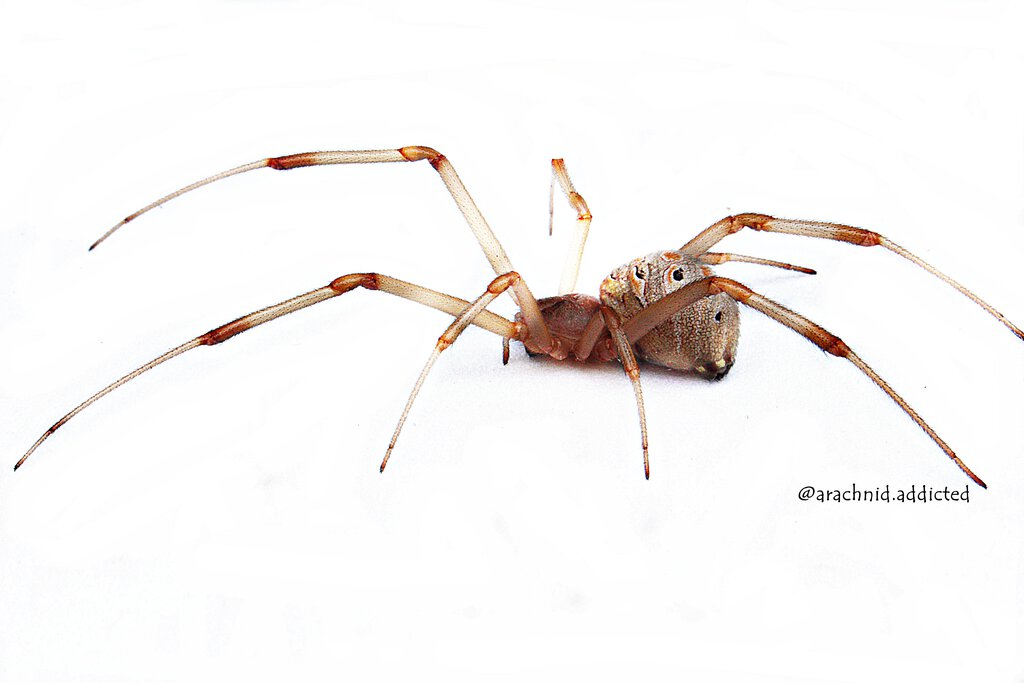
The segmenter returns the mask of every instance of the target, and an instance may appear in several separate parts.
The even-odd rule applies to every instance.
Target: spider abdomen
[[[643,361],[681,371],[693,371],[713,379],[720,379],[728,372],[735,360],[739,335],[739,314],[737,302],[727,294],[720,293],[701,299],[681,310],[633,342],[637,355]],[[612,272],[601,286],[601,301],[627,320],[648,306],[690,283],[713,276],[712,268],[685,254],[675,251],[663,251],[649,254],[626,263]]]

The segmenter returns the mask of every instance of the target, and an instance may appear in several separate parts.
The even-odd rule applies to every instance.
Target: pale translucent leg
[[[431,354],[421,372],[412,390],[397,424],[379,470],[383,472],[387,464],[411,409],[412,405],[434,364],[442,352],[452,345],[462,332],[480,316],[486,313],[485,308],[496,298],[515,284],[520,278],[517,273],[511,272],[497,277],[489,285],[486,291],[471,304],[468,304],[439,338]]]
[[[710,252],[706,252],[698,256],[698,260],[709,265],[716,265],[728,262],[740,262],[766,266],[795,271],[806,274],[816,274],[816,271],[812,269],[781,262],[760,258],[731,253]]]
[[[559,289],[561,295],[573,293],[576,287],[579,270],[592,218],[590,211],[583,197],[577,193],[569,176],[563,159],[552,159],[552,176],[549,195],[549,236],[553,231],[554,197],[554,189],[556,180],[573,209],[577,211],[576,229],[563,268]]]
[[[967,297],[1001,322],[1019,338],[1024,340],[1024,331],[986,302],[962,285],[913,254],[878,233],[842,224],[801,220],[778,219],[768,215],[748,213],[724,218],[703,231],[681,248],[684,253],[697,257],[726,237],[745,228],[774,233],[782,233],[838,241],[866,247],[881,245],[932,274]]]
[[[48,437],[73,417],[100,398],[162,363],[197,347],[215,345],[254,327],[340,295],[358,287],[382,291],[458,316],[471,304],[467,301],[380,274],[372,273],[356,273],[337,278],[328,285],[249,314],[220,326],[177,347],[127,374],[84,401],[50,427],[20,459],[14,467],[16,471]],[[506,339],[519,337],[516,323],[488,311],[481,310],[466,323],[477,325]]]
[[[430,147],[410,146],[392,150],[328,151],[302,153],[264,159],[239,166],[188,185],[157,200],[126,217],[100,237],[89,249],[95,248],[121,227],[152,209],[195,189],[238,174],[262,168],[285,170],[301,167],[348,164],[415,162],[426,159],[437,172],[464,217],[496,274],[500,275],[514,270],[510,260],[452,165],[444,155]],[[536,301],[524,280],[520,280],[514,289],[513,296],[522,311],[524,320],[536,345],[546,352],[551,349],[551,338]]]
[[[801,315],[731,279],[719,277],[711,277],[688,284],[639,312],[623,324],[622,328],[629,342],[634,342],[655,327],[700,298],[724,292],[737,301],[759,311],[800,334],[825,351],[835,356],[847,359],[866,375],[900,407],[942,450],[960,469],[978,485],[985,488],[986,484],[976,475],[969,468],[908,403],[846,345],[843,340]]]
[[[632,384],[638,411],[641,433],[641,441],[644,465],[645,478],[649,479],[650,472],[649,463],[647,426],[640,377],[639,367],[631,345],[621,326],[618,315],[611,309],[603,305],[600,310],[625,371]]]

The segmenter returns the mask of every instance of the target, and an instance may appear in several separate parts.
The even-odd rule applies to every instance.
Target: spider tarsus
[[[92,246],[89,247],[89,251],[91,251],[100,245],[113,234],[139,216],[143,211],[138,211],[127,217],[122,219],[120,223],[102,233],[98,240],[92,243]]]
[[[19,460],[14,466],[13,470],[16,472],[38,448],[41,444],[70,418],[66,416],[50,427],[32,446]]]
[[[392,451],[394,447],[394,441],[389,446],[382,462],[380,466],[380,471],[382,474],[389,460]]]
[[[26,453],[20,458],[18,462],[14,466],[12,470],[16,472],[27,460],[29,456],[33,453],[40,442],[48,436],[53,432],[48,432],[43,438]]]
[[[113,227],[108,230],[89,247],[87,251],[92,251],[118,230],[139,215],[135,214],[125,218]]]
[[[968,468],[957,458],[957,463],[966,474],[978,485],[983,489],[987,489],[987,484],[982,480]]]

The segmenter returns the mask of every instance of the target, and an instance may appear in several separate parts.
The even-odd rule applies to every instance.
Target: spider
[[[632,260],[614,270],[600,285],[599,298],[574,292],[592,216],[585,200],[575,189],[562,159],[552,159],[549,211],[553,218],[556,182],[577,214],[575,237],[563,271],[559,295],[538,300],[513,265],[446,156],[429,147],[412,146],[388,150],[310,152],[262,159],[199,180],[150,204],[121,220],[88,248],[92,250],[126,224],[154,208],[195,189],[238,174],[262,168],[285,170],[308,166],[426,161],[435,169],[460,210],[496,274],[483,293],[472,302],[378,273],[352,273],[336,278],[327,285],[241,317],[209,331],[169,351],[125,375],[82,402],[45,431],[13,467],[16,471],[49,436],[93,402],[156,366],[197,347],[216,345],[259,325],[358,288],[388,293],[443,311],[455,318],[438,340],[410,393],[379,468],[383,473],[415,399],[437,358],[472,324],[503,338],[503,363],[508,363],[510,340],[521,342],[529,354],[578,363],[619,361],[632,385],[638,410],[645,477],[650,476],[646,419],[640,379],[639,361],[720,380],[731,369],[737,354],[740,303],[754,309],[800,334],[829,354],[847,359],[890,397],[976,485],[988,488],[921,417],[915,410],[839,338],[810,320],[734,280],[715,275],[712,266],[733,260],[813,274],[812,269],[750,256],[709,251],[717,242],[744,229],[825,239],[866,247],[882,246],[931,273],[975,302],[1024,341],[1024,332],[975,294],[879,233],[838,223],[783,219],[751,212],[722,218],[677,249],[655,252]],[[491,302],[507,291],[520,309],[511,321],[486,309]]]

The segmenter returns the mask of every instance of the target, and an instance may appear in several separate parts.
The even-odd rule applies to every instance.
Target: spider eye
[[[684,280],[684,274],[682,269],[676,269],[672,274],[672,279],[678,282]]]
[[[722,319],[722,313],[723,312],[719,311],[715,314],[714,318],[716,322],[721,323]]]
[[[639,265],[634,266],[634,274],[637,278],[642,280],[645,279],[645,276],[641,269]]]

